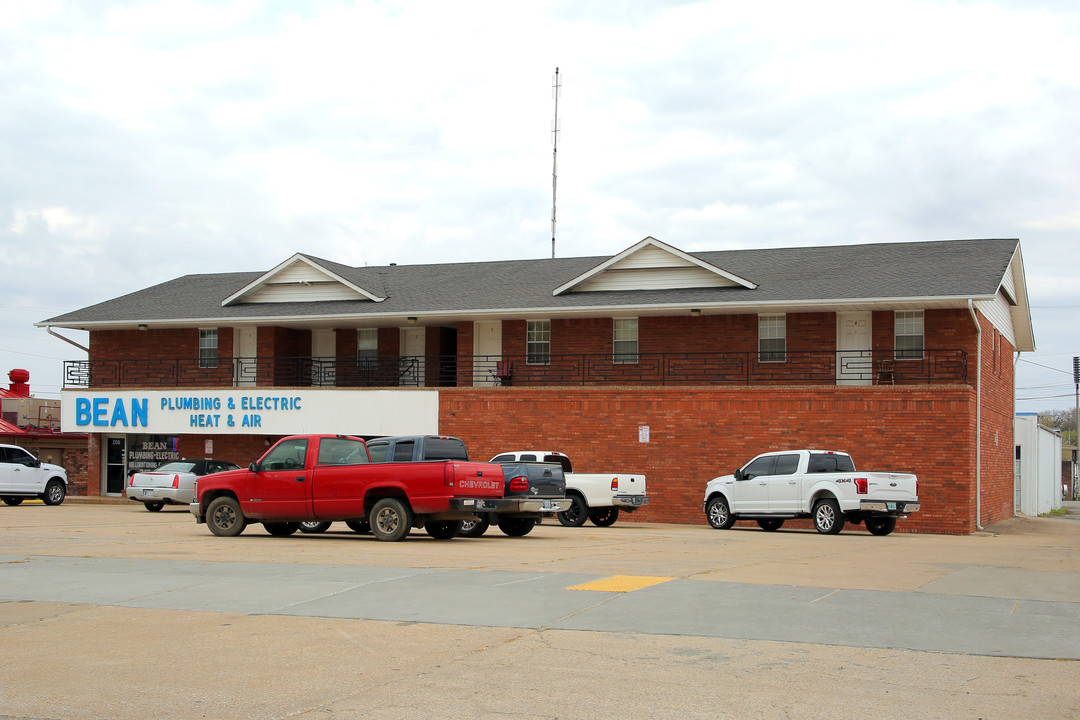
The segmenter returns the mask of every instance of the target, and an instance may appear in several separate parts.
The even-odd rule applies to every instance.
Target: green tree
[[[1039,422],[1046,427],[1057,428],[1061,430],[1063,440],[1067,443],[1075,445],[1076,441],[1077,421],[1075,408],[1071,408],[1067,410],[1058,409],[1042,411],[1038,413]]]

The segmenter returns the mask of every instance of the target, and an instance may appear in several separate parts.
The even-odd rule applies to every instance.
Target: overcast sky
[[[557,227],[558,256],[612,255],[650,235],[686,251],[993,237],[1021,239],[1038,351],[1023,354],[1018,366],[1018,411],[1073,407],[1072,356],[1080,354],[1080,7],[1074,0],[660,2],[344,1],[0,0],[0,382],[15,366],[31,369],[34,394],[58,398],[63,360],[86,357],[33,323],[189,273],[267,270],[299,251],[351,265],[539,258],[551,255],[553,76],[560,67]],[[85,333],[61,331],[85,344]]]

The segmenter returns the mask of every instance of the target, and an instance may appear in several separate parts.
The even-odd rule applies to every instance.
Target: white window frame
[[[925,343],[925,322],[924,311],[894,311],[894,359],[899,361],[906,360],[913,360],[920,361],[924,359]]]
[[[550,320],[526,320],[526,365],[550,365],[551,349],[551,333]]]
[[[758,351],[758,363],[777,363],[786,362],[786,314],[758,315],[759,328]]]
[[[613,318],[613,364],[635,364],[639,362],[638,342],[638,317],[630,318]]]
[[[357,328],[357,368],[376,368],[378,359],[378,328]]]
[[[212,369],[218,367],[218,361],[219,337],[217,328],[199,328],[199,335],[198,364],[200,369]]]

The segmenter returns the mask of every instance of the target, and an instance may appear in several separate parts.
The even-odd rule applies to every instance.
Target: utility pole
[[[1074,449],[1072,455],[1072,498],[1077,498],[1080,494],[1080,487],[1078,487],[1078,469],[1077,464],[1080,454],[1080,357],[1074,356],[1073,361],[1074,390],[1075,394],[1074,419]]]
[[[553,131],[553,160],[552,183],[552,193],[553,199],[552,203],[551,224],[551,243],[552,259],[555,259],[556,213],[557,164],[557,145],[559,129],[558,120],[558,102],[560,91],[559,70],[556,66],[553,90],[555,105]]]

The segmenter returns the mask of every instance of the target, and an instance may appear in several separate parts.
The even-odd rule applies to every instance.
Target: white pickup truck
[[[587,519],[597,526],[604,527],[612,525],[617,519],[621,510],[631,512],[650,503],[646,491],[646,478],[643,474],[631,473],[575,473],[569,457],[563,453],[552,451],[515,451],[500,453],[490,460],[494,463],[531,462],[558,463],[562,465],[565,478],[566,497],[572,501],[571,508],[556,514],[561,525],[572,527],[582,526]]]
[[[13,506],[20,504],[25,498],[39,498],[47,505],[60,505],[66,496],[68,479],[66,471],[63,467],[41,462],[20,446],[0,444],[0,499],[5,504]]]
[[[738,519],[754,519],[763,530],[778,530],[788,518],[812,517],[815,529],[824,534],[840,533],[847,521],[864,524],[872,535],[887,535],[895,529],[897,519],[920,509],[917,478],[914,474],[857,471],[850,456],[841,452],[814,450],[798,450],[763,453],[731,475],[714,478],[705,486],[704,511],[711,526],[717,529],[729,529]]]

